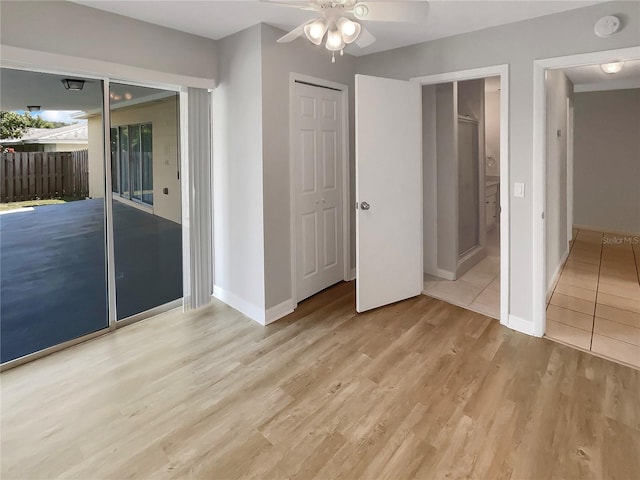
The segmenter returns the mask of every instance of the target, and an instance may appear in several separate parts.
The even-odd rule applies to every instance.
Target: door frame
[[[96,331],[0,364],[0,372],[32,361],[114,331],[119,328],[173,309],[188,307],[186,300],[191,297],[191,256],[198,253],[191,250],[192,227],[189,221],[192,198],[189,185],[188,112],[188,85],[196,88],[211,89],[215,88],[215,81],[211,80],[154,71],[107,62],[66,55],[45,53],[16,47],[2,45],[3,56],[0,60],[0,67],[37,73],[73,76],[102,82],[104,176],[105,254],[108,315],[108,325]],[[182,211],[183,297],[163,305],[121,320],[117,321],[115,279],[115,258],[114,247],[111,169],[108,163],[111,153],[108,139],[110,135],[110,107],[109,87],[111,82],[154,88],[176,92],[179,96],[180,118],[178,132]]]
[[[543,336],[546,330],[546,222],[545,218],[546,202],[546,91],[546,70],[606,63],[614,61],[640,60],[640,46],[631,47],[535,60],[533,64],[533,177],[532,181],[533,201],[533,332],[527,332],[539,337]]]
[[[522,330],[517,321],[509,317],[510,305],[510,210],[510,191],[509,128],[509,64],[504,64],[498,65],[410,78],[411,81],[418,82],[420,86],[429,85],[499,76],[501,81],[500,104],[500,240],[500,291],[501,295],[500,318],[500,324],[516,330]]]
[[[567,98],[567,124],[566,128],[567,154],[567,235],[568,242],[573,240],[573,220],[574,216],[573,199],[574,165],[574,104],[572,98]]]
[[[351,281],[356,277],[351,268],[351,234],[350,230],[351,222],[350,195],[351,197],[349,168],[350,164],[349,123],[349,89],[347,85],[307,75],[291,72],[289,76],[289,173],[290,207],[290,237],[291,285],[291,303],[293,309],[297,308],[296,261],[297,244],[296,239],[296,217],[297,211],[295,197],[295,190],[296,180],[293,160],[295,155],[294,140],[296,127],[295,116],[295,85],[296,81],[319,87],[324,87],[340,91],[342,130],[342,184],[343,232],[342,244],[343,254],[343,281]]]

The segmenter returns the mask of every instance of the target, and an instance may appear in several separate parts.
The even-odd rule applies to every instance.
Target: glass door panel
[[[19,118],[32,127],[49,129],[47,138],[69,138],[71,130],[76,143],[30,141],[30,131],[16,129],[9,138],[1,141],[3,148],[0,159],[3,163],[1,184],[12,188],[0,188],[0,362],[5,363],[81,337],[108,327],[106,270],[104,129],[102,116],[103,84],[98,80],[70,77],[84,82],[82,92],[66,90],[62,82],[69,75],[56,75],[1,68],[2,92],[0,103],[3,116]],[[26,105],[39,104],[25,111]]]
[[[112,83],[110,95],[110,114],[112,131],[118,129],[120,147],[117,162],[120,167],[121,182],[128,180],[127,188],[121,187],[120,195],[113,196],[113,213],[117,319],[122,320],[182,298],[182,255],[181,196],[179,175],[178,122],[179,103],[177,92]]]

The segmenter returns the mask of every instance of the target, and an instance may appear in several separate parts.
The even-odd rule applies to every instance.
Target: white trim
[[[510,177],[509,138],[509,64],[498,65],[413,78],[411,80],[416,81],[423,85],[435,84],[456,81],[484,78],[492,76],[500,76],[501,80],[500,103],[500,204],[501,211],[500,216],[500,229],[501,296],[500,323],[513,329],[521,331],[517,328],[520,324],[511,325],[510,308]]]
[[[287,299],[287,300],[265,311],[265,325],[272,323],[292,313],[296,306],[295,302],[291,299]]]
[[[436,268],[434,269],[430,269],[426,273],[432,276],[433,276],[447,280],[451,281],[455,281],[456,277],[455,272],[451,272],[440,268]]]
[[[573,100],[568,97],[566,102],[567,104],[567,133],[566,137],[567,145],[567,226],[567,241],[569,242],[573,240],[574,199],[574,124],[574,107]]]
[[[102,79],[107,76],[114,82],[122,81],[132,85],[132,80],[140,82],[144,86],[158,88],[166,88],[170,86],[175,90],[180,86],[209,89],[216,87],[215,79],[203,78],[169,73],[87,58],[31,50],[2,44],[0,48],[2,55],[1,66],[34,71],[44,73],[57,73],[62,72],[79,75],[89,78]]]
[[[640,59],[640,46],[625,48],[535,60],[533,66],[534,70],[533,101],[533,188],[533,254],[532,258],[533,284],[532,292],[533,310],[533,333],[536,337],[544,335],[546,328],[546,243],[546,227],[544,217],[546,206],[546,95],[545,74],[547,69],[562,68],[605,63],[613,61],[623,61]]]
[[[355,267],[353,268],[351,268],[349,272],[348,279],[345,279],[345,281],[352,281],[356,279],[356,271]]]
[[[179,93],[179,129],[180,173],[181,199],[182,254],[183,301],[183,309],[187,309],[192,304],[191,267],[191,233],[190,235],[191,223],[190,206],[191,198],[190,181],[188,127],[189,123],[188,102],[189,104],[188,92],[188,88],[182,87]]]
[[[522,318],[518,317],[514,315],[510,315],[508,321],[508,327],[512,329],[521,333],[533,336],[541,337],[543,335],[537,335],[535,331],[533,323]]]
[[[262,325],[266,325],[266,314],[265,310],[241,298],[233,293],[223,289],[215,284],[213,290],[213,296],[217,299],[238,311],[244,315]],[[273,308],[278,308],[281,306],[279,305]]]
[[[296,218],[295,183],[295,171],[292,159],[295,155],[293,140],[295,133],[295,125],[293,120],[295,116],[295,81],[299,81],[339,90],[341,95],[342,121],[342,176],[343,240],[342,244],[343,254],[343,281],[350,281],[355,278],[355,269],[351,269],[351,258],[350,237],[352,209],[351,210],[350,189],[349,124],[349,90],[348,85],[338,83],[302,74],[291,72],[289,76],[289,178],[290,200],[290,241],[291,271],[291,295],[294,310],[297,306],[296,265],[296,254],[297,250],[295,222]]]

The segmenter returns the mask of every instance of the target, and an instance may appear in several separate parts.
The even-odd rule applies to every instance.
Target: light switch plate
[[[523,183],[515,182],[514,185],[514,197],[523,198],[524,198],[525,194],[525,184]]]

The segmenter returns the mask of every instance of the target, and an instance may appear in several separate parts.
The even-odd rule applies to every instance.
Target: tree
[[[29,123],[25,116],[26,115],[21,115],[14,112],[4,111],[0,111],[0,139],[21,138],[29,127]]]
[[[50,129],[70,125],[63,122],[53,122],[42,119],[41,116],[33,117],[28,113],[19,114],[15,112],[7,111],[0,111],[0,139],[18,138],[22,138],[28,128],[45,128]]]

